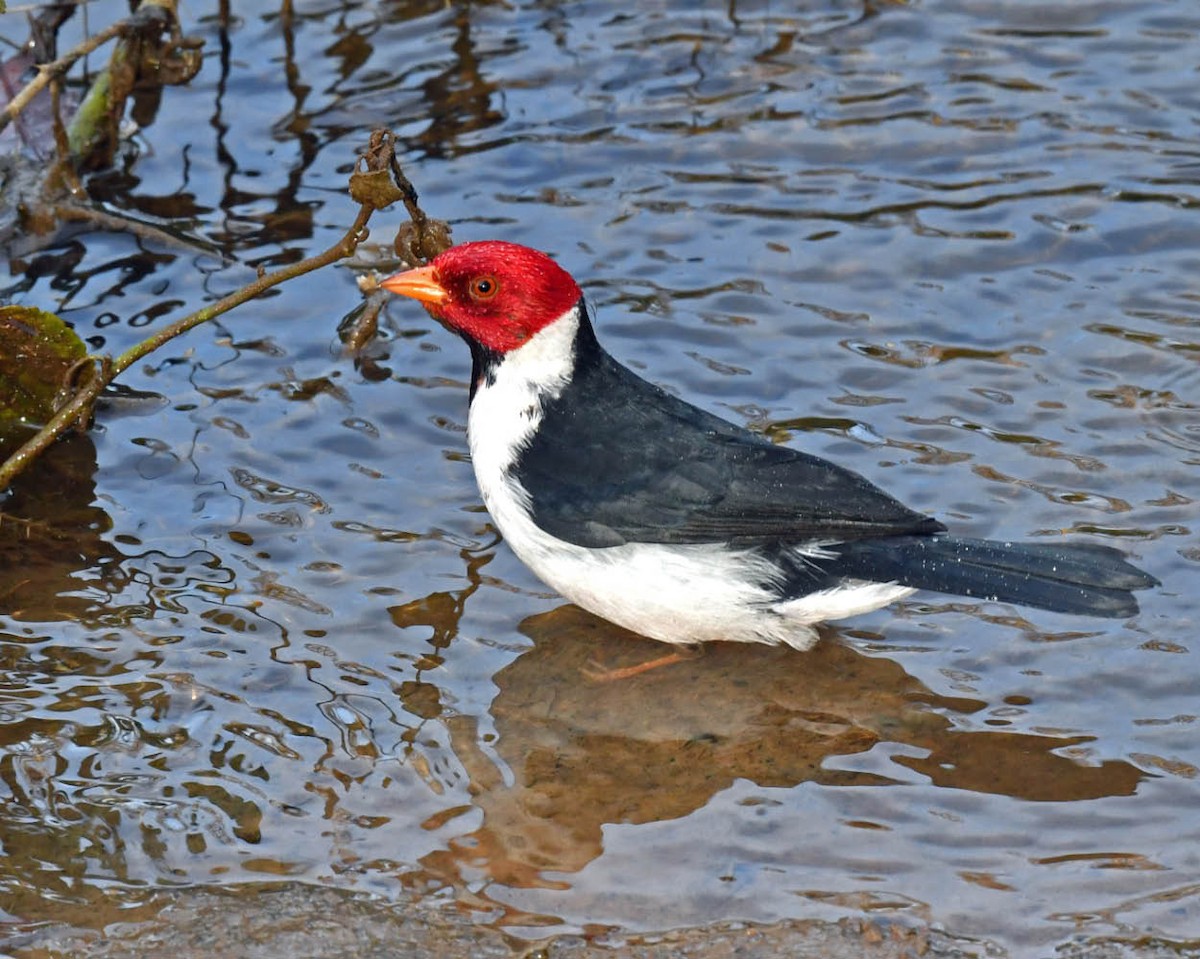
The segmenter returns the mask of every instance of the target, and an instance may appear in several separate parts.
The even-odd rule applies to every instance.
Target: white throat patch
[[[507,353],[494,370],[494,381],[481,383],[471,403],[468,420],[468,439],[475,473],[489,511],[493,509],[491,494],[529,441],[541,420],[543,402],[558,397],[571,378],[575,359],[574,342],[579,326],[579,307],[575,307],[541,330],[522,346]],[[502,519],[492,515],[502,526]]]

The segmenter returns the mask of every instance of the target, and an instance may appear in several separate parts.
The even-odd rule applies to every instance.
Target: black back
[[[581,303],[575,374],[560,396],[545,403],[541,426],[514,466],[515,475],[530,495],[534,522],[554,536],[583,547],[608,547],[630,542],[693,544],[725,542],[746,547],[813,542],[840,542],[907,534],[931,534],[945,529],[938,521],[911,510],[855,473],[798,450],[774,445],[764,438],[677,399],[617,363],[597,342],[585,308]]]

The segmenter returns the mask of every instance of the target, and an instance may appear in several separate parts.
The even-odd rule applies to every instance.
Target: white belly
[[[818,638],[812,624],[876,609],[914,591],[899,585],[856,582],[783,601],[763,583],[770,583],[776,574],[773,564],[755,553],[713,545],[679,546],[639,543],[596,549],[576,546],[545,533],[531,521],[525,492],[509,477],[479,481],[486,506],[511,549],[541,580],[578,605],[612,622],[659,641],[683,644],[720,640],[790,645],[799,649],[809,649]]]

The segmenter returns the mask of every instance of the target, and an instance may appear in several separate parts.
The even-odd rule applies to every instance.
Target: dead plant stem
[[[76,422],[85,422],[96,399],[108,384],[131,366],[169,341],[284,282],[352,255],[366,234],[366,227],[374,209],[370,204],[363,204],[350,228],[336,243],[321,253],[271,273],[264,274],[245,286],[173,323],[113,358],[93,357],[93,372],[72,397],[39,432],[0,465],[0,492],[8,488],[16,477]]]
[[[38,65],[38,73],[7,105],[0,113],[0,131],[7,127],[54,77],[64,74],[75,62],[109,41],[121,35],[128,27],[128,20],[121,20],[82,42],[66,54],[49,63]]]

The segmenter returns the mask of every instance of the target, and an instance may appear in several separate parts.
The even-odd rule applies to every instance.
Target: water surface
[[[6,501],[0,531],[0,906],[14,932],[149,919],[182,887],[294,880],[376,895],[384,902],[454,902],[475,920],[525,938],[582,930],[653,931],[720,921],[884,917],[988,940],[1016,954],[1048,955],[1068,942],[1200,937],[1196,609],[1200,360],[1200,16],[1185,3],[821,2],[796,13],[767,4],[331,3],[238,3],[236,18],[189,6],[186,27],[207,40],[204,70],[188,88],[174,90],[92,191],[112,212],[169,229],[176,246],[99,232],[74,235],[12,264],[4,299],[60,311],[97,350],[116,351],[269,268],[327,247],[354,217],[345,178],[373,125],[392,127],[428,213],[451,220],[457,240],[500,237],[553,251],[586,288],[610,351],[655,381],[724,416],[843,463],[967,535],[1118,544],[1163,581],[1132,621],[1085,620],[929,594],[828,628],[814,653],[719,646],[685,664],[610,686],[586,681],[586,664],[638,662],[654,649],[553,596],[507,552],[482,510],[465,449],[467,351],[409,302],[392,303],[366,362],[343,356],[335,329],[361,298],[347,267],[309,275],[164,348],[124,380],[163,399],[110,403],[90,438],[65,445]],[[91,4],[92,30],[120,15],[120,3]],[[399,209],[373,221],[381,245],[403,218]]]

